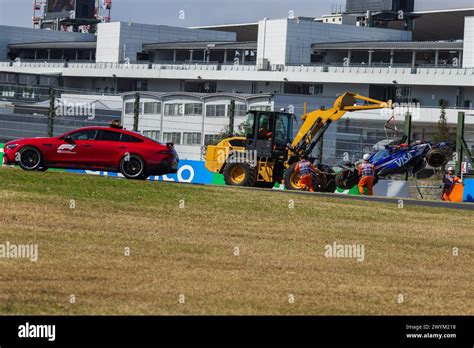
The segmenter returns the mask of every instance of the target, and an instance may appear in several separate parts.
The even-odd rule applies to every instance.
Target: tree
[[[229,127],[230,126],[226,126],[218,135],[211,145],[216,145],[223,140],[230,137],[234,136],[241,137],[245,137],[247,128],[247,123],[246,121],[238,125],[236,130],[234,130],[234,134],[230,134]]]
[[[448,141],[450,136],[449,132],[449,128],[447,124],[446,111],[447,104],[445,100],[441,99],[443,100],[440,100],[440,105],[441,111],[440,118],[438,122],[436,132],[434,136],[434,140],[435,142],[439,142]]]

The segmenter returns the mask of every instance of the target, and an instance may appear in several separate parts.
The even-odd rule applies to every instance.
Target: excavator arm
[[[379,109],[388,108],[392,107],[391,102],[384,102],[357,94],[351,93],[345,93],[337,98],[332,108],[315,110],[302,116],[303,123],[298,132],[289,149],[288,164],[294,163],[303,155],[309,155],[331,124],[333,122],[338,120],[344,116],[346,112],[350,112]],[[357,101],[363,101],[367,103],[358,106]]]

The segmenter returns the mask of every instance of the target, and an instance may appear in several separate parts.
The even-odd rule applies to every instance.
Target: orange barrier
[[[452,191],[448,197],[448,201],[457,202],[463,202],[464,185],[462,184],[455,184]]]

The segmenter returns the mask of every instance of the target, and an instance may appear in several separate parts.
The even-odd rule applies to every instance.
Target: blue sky
[[[279,18],[287,16],[290,10],[297,16],[316,16],[330,12],[333,4],[345,4],[345,0],[113,0],[112,20],[130,21],[142,23],[161,24],[179,26],[191,26],[233,23],[254,22],[265,17],[272,18]],[[0,25],[31,26],[32,6],[32,0],[0,0]],[[474,7],[474,0],[416,0],[416,10],[425,10]],[[184,19],[180,19],[180,11],[184,11]]]

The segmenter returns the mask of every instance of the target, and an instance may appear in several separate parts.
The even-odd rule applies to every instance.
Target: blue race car
[[[381,178],[392,175],[408,173],[416,174],[423,170],[427,164],[434,168],[440,167],[446,164],[452,156],[453,150],[453,144],[447,143],[439,143],[435,144],[422,142],[418,142],[411,145],[407,144],[397,145],[388,145],[383,149],[372,153],[369,160],[375,167],[375,183]],[[342,170],[336,175],[336,182],[337,186],[343,189],[349,189],[358,184],[360,179],[357,168],[357,164],[349,163],[345,163],[341,166]]]

